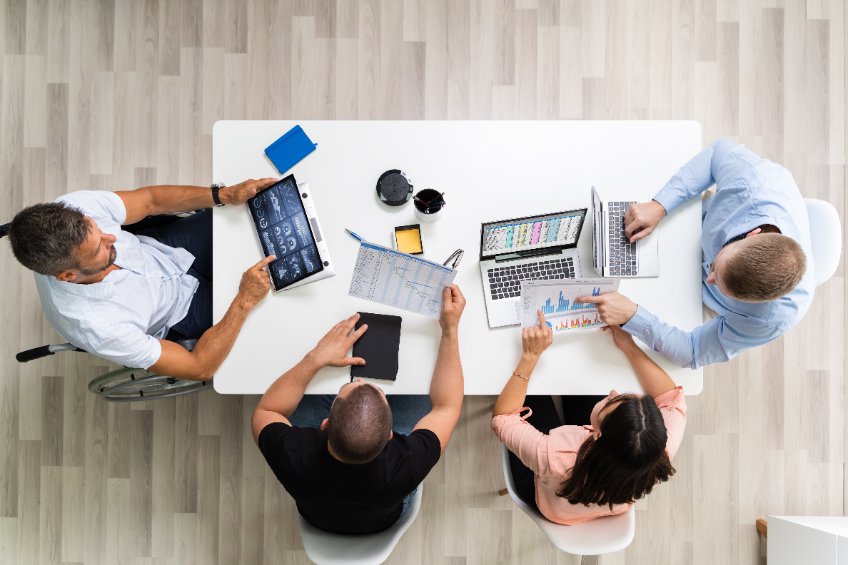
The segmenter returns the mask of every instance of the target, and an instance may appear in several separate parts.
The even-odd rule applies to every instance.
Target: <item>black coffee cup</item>
[[[423,189],[416,193],[413,199],[416,217],[425,222],[433,222],[437,220],[446,204],[444,198],[444,194],[434,189],[428,188]]]

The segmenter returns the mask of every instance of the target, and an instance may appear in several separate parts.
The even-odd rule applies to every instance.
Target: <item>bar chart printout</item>
[[[442,307],[442,294],[445,287],[452,284],[456,274],[454,270],[448,267],[391,249],[367,242],[361,242],[350,286],[349,295],[410,311],[432,318],[439,319]]]
[[[606,279],[558,280],[522,280],[521,297],[522,314],[521,312],[522,327],[530,327],[538,324],[537,310],[541,310],[545,316],[546,321],[555,334],[572,333],[605,326],[598,313],[596,306],[590,303],[577,303],[574,299],[584,296],[597,296],[603,293],[617,291],[619,286],[619,279]]]

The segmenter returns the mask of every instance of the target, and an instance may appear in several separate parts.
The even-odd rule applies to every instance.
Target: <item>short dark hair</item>
[[[328,420],[328,440],[336,454],[345,462],[359,464],[369,462],[378,456],[388,442],[392,427],[392,413],[385,398],[375,386],[365,384],[354,387],[346,397],[337,396],[331,408]]]
[[[798,243],[787,236],[776,233],[763,233],[744,239],[736,244],[738,250],[728,258],[727,265],[722,271],[721,277],[725,287],[735,298],[747,301],[760,302],[772,300],[784,296],[797,286],[806,271],[806,256]]]
[[[58,202],[33,204],[18,213],[10,223],[8,235],[13,253],[19,262],[28,269],[44,275],[55,275],[64,270],[78,268],[76,250],[85,240],[90,230],[90,226],[82,212]]]
[[[650,493],[655,484],[667,481],[675,472],[666,451],[667,433],[660,411],[652,397],[628,394],[614,397],[608,403],[618,405],[606,415],[600,426],[600,437],[590,438],[581,445],[570,475],[562,484],[557,494],[574,504],[614,505],[631,503]]]

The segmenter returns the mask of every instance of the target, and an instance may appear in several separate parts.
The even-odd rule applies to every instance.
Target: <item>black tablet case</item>
[[[398,370],[398,357],[402,318],[398,316],[360,312],[360,317],[356,324],[357,330],[362,324],[367,324],[368,328],[365,332],[353,345],[352,356],[365,358],[366,365],[351,365],[351,378],[358,377],[396,381]]]

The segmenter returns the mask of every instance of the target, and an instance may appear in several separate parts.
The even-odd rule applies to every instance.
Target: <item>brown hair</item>
[[[605,505],[628,504],[650,493],[654,485],[668,480],[675,472],[666,451],[667,431],[659,409],[652,397],[626,394],[614,397],[609,401],[609,405],[618,404],[601,422],[599,438],[588,438],[581,446],[569,476],[563,482],[557,494],[572,504],[590,504]]]
[[[785,235],[774,233],[763,233],[742,240],[735,245],[736,249],[728,258],[725,266],[721,273],[721,280],[727,291],[734,297],[744,301],[759,302],[773,300],[789,293],[800,281],[806,271],[806,257],[799,244]]]
[[[77,249],[85,240],[90,230],[90,226],[82,212],[58,202],[32,205],[26,208],[16,215],[10,224],[8,235],[13,253],[17,259],[24,267],[44,275],[55,275],[64,270],[78,268],[78,262],[75,254]]]
[[[362,464],[370,461],[378,456],[388,442],[392,427],[392,413],[385,398],[375,386],[365,384],[354,387],[346,397],[336,396],[330,410],[328,421],[328,440],[334,451],[344,462]]]

